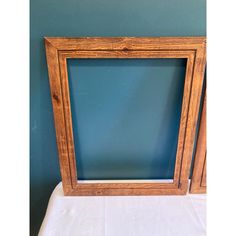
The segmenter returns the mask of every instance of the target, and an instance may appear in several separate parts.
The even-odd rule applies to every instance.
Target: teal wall
[[[30,94],[31,98],[30,105],[31,120],[30,127],[31,142],[30,159],[30,173],[31,177],[30,181],[31,205],[31,235],[36,235],[42,221],[47,205],[49,197],[53,189],[60,180],[60,178],[52,110],[51,104],[43,38],[45,36],[197,36],[206,34],[206,4],[205,0],[152,0],[148,1],[138,0],[127,0],[123,1],[105,0],[96,1],[88,0],[31,0],[30,41]]]
[[[90,59],[69,59],[68,66],[74,138],[79,179],[169,179],[173,178],[176,155],[177,143],[186,65],[186,59]]]

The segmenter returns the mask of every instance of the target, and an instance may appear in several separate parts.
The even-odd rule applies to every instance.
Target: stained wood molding
[[[205,92],[201,117],[199,130],[197,142],[195,158],[194,159],[193,173],[191,181],[190,189],[190,193],[206,193],[206,185],[207,187],[206,178],[206,154],[207,150],[206,145],[206,94]]]
[[[188,187],[188,179],[192,154],[202,87],[205,67],[205,59],[206,41],[205,37],[163,37],[159,38],[155,37],[151,38],[133,37],[105,38],[55,38],[45,37],[45,43],[47,60],[51,93],[53,108],[59,159],[64,195],[143,195],[186,194]],[[181,116],[173,182],[169,183],[161,183],[158,181],[118,181],[113,182],[107,181],[96,182],[90,181],[78,181],[77,177],[76,162],[72,126],[70,99],[70,93],[68,83],[67,58],[171,58],[186,58],[187,62]]]

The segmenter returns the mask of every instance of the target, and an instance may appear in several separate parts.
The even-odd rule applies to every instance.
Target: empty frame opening
[[[175,165],[179,126],[183,94],[186,64],[186,59],[67,59],[73,130],[78,180],[140,180],[173,179]]]

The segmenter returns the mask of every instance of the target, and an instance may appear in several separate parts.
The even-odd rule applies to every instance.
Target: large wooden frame
[[[196,151],[194,161],[193,172],[191,180],[190,191],[190,193],[194,193],[198,194],[199,193],[206,193],[206,189],[207,185],[206,180],[206,155],[207,151],[206,144],[206,92],[205,92],[200,123],[199,131],[197,141]]]
[[[141,37],[97,38],[57,38],[45,37],[45,43],[47,60],[51,93],[53,107],[56,135],[64,195],[161,195],[186,194],[188,187],[188,180],[197,120],[205,66],[205,54],[206,42],[205,37],[160,37],[147,38]],[[134,181],[78,181],[77,177],[76,162],[73,137],[71,111],[67,67],[67,58],[186,58],[187,62],[183,98],[177,150],[173,182],[169,183],[165,183],[153,180]]]

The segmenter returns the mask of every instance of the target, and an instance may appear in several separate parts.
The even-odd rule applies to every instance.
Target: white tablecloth
[[[206,194],[197,195],[189,194],[185,196],[123,196],[115,197],[111,196],[101,197],[67,197],[63,195],[61,182],[54,190],[51,196],[48,206],[47,211],[38,236],[201,236],[206,235]]]

